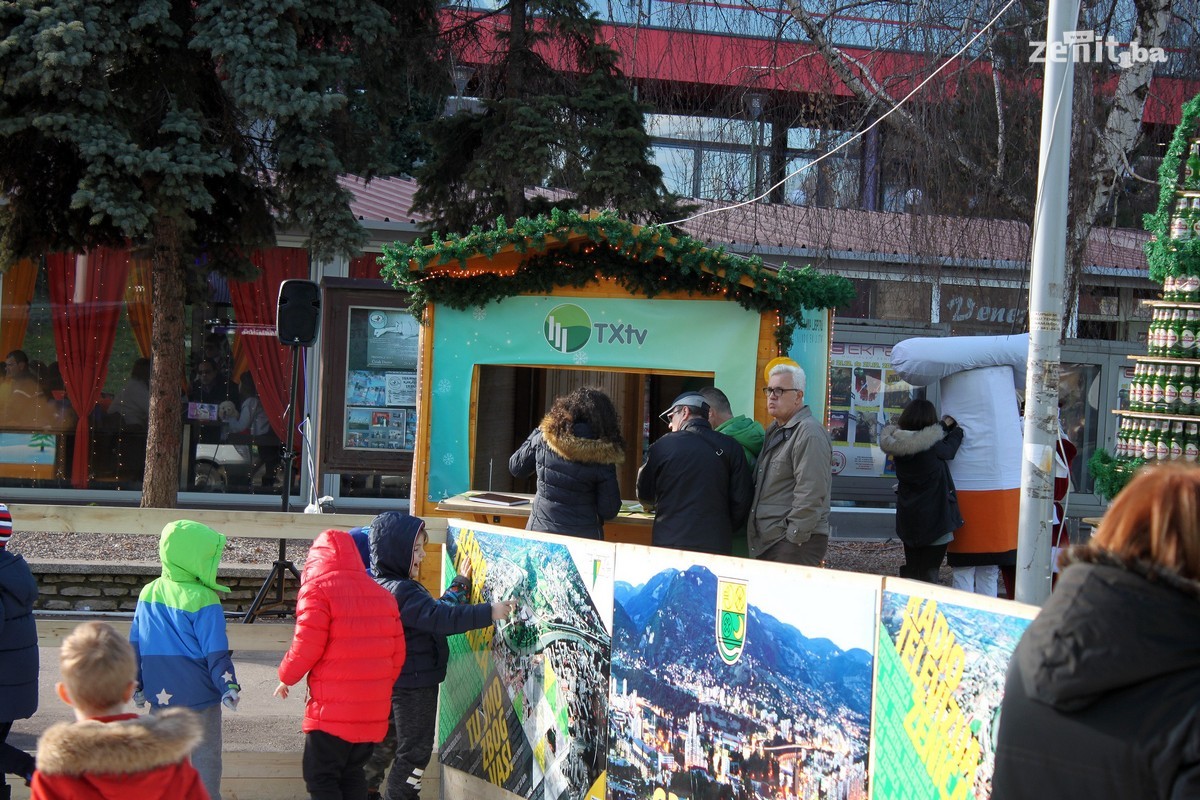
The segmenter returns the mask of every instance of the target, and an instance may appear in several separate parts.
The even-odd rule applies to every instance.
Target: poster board
[[[923,395],[923,391],[905,382],[891,367],[891,345],[834,342],[830,349],[829,372],[829,401],[826,426],[831,435],[833,455],[833,471],[835,475],[862,477],[895,476],[894,465],[878,446],[880,432],[887,424],[894,424],[906,404],[914,397]]]
[[[878,577],[665,549],[620,545],[617,552],[611,694],[609,702],[609,797],[613,800],[726,797],[756,798],[811,797],[865,798],[876,614],[881,581]]]
[[[996,734],[1008,663],[1019,639],[1039,608],[918,582],[888,578],[883,591],[878,635],[871,751],[871,800],[985,799],[990,796]]]
[[[529,534],[511,529],[450,519],[447,529],[444,574],[452,577],[466,558],[472,562],[473,603],[518,599],[518,610],[511,619],[451,639],[449,665],[439,704],[438,747],[442,766],[465,772],[512,793],[537,800],[604,800],[606,714],[611,640],[614,545],[600,541]]]

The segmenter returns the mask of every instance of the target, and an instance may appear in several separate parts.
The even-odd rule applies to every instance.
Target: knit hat
[[[0,548],[6,546],[12,534],[12,518],[7,506],[4,504],[0,503]]]

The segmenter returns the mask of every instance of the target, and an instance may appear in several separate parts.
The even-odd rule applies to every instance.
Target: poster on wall
[[[902,380],[891,368],[891,346],[836,342],[831,345],[829,402],[827,425],[833,444],[833,474],[860,477],[876,477],[894,474],[894,466],[878,446],[879,435],[883,427],[894,422],[910,399],[923,395],[923,391]]]
[[[906,800],[910,798],[949,798],[986,800],[990,796],[996,734],[1008,662],[1022,633],[1039,610],[1035,607],[911,582],[888,580],[882,597],[878,647],[871,761],[871,800]]]
[[[0,434],[0,477],[32,479],[48,479],[54,477],[57,445],[57,436],[52,433],[4,432]]]
[[[348,449],[412,451],[415,440],[417,368],[419,332],[416,320],[404,310],[352,307],[349,311],[349,333],[347,341],[347,361],[343,447]]]
[[[609,721],[609,800],[836,797],[854,800],[866,799],[873,651],[880,580],[876,577],[623,544],[617,552]]]
[[[614,545],[592,540],[529,535],[509,529],[450,520],[447,532],[445,575],[454,575],[467,559],[472,563],[473,603],[517,599],[519,608],[510,619],[450,639],[450,661],[440,700],[438,725],[440,762],[527,798],[551,800],[604,800],[607,751],[606,711],[611,641]]]

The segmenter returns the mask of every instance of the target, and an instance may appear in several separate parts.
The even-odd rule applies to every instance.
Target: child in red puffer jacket
[[[353,539],[344,531],[328,530],[319,535],[309,550],[297,599],[295,636],[278,669],[280,682],[274,694],[286,699],[290,687],[307,674],[309,691],[302,728],[307,735],[301,764],[307,788],[312,797],[362,798],[367,789],[363,768],[376,743],[382,740],[387,730],[392,688],[405,660],[405,640],[396,600],[367,574]]]

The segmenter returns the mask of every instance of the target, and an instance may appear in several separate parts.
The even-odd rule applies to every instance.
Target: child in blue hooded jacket
[[[166,524],[160,538],[161,577],[147,584],[139,595],[129,636],[139,665],[134,703],[140,707],[149,701],[152,714],[169,708],[186,707],[197,713],[202,725],[202,741],[192,754],[192,761],[212,799],[219,800],[222,764],[221,706],[236,710],[239,688],[228,642],[223,608],[217,593],[230,590],[216,581],[217,571],[227,538],[204,524],[183,520]]]
[[[375,517],[369,528],[371,567],[377,582],[393,594],[398,604],[407,647],[407,657],[391,694],[396,741],[395,757],[387,777],[384,796],[389,800],[413,800],[419,797],[423,773],[432,754],[439,684],[445,679],[449,654],[447,636],[487,626],[510,615],[515,605],[514,601],[476,604],[465,604],[470,592],[469,570],[456,577],[441,599],[435,599],[418,579],[428,537],[422,519],[400,512],[386,512]],[[376,764],[367,771],[382,772],[382,765]]]

